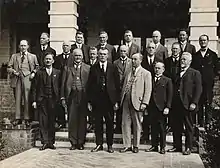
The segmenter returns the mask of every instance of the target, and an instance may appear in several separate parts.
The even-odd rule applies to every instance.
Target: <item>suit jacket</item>
[[[89,46],[85,44],[82,44],[82,49],[81,47],[83,54],[83,62],[87,63],[89,60]],[[76,44],[72,44],[71,47],[71,54],[73,50],[77,48],[77,45]]]
[[[56,51],[52,48],[49,46],[47,47],[45,51],[42,51],[41,46],[37,46],[39,47],[34,47],[32,52],[37,56],[37,59],[39,63],[39,66],[42,67],[44,66],[44,60],[46,53],[52,53],[55,57],[56,55]]]
[[[193,45],[188,42],[187,42],[185,47],[183,51],[182,51],[182,47],[181,50],[182,52],[188,52],[192,54],[192,56],[196,53],[196,49],[194,45]],[[181,46],[181,43],[180,44]]]
[[[218,68],[219,70],[218,63],[218,57],[216,53],[209,49],[207,49],[207,51],[204,57],[202,56],[200,51],[196,52],[196,53],[193,57],[191,67],[197,70],[201,73],[202,77],[202,81],[207,85],[209,85],[212,89],[213,85],[215,76],[218,75]]]
[[[46,68],[42,68],[38,71],[37,71],[33,88],[32,88],[33,90],[32,91],[33,101],[38,103],[39,104],[43,99],[45,95],[44,94],[44,88],[46,83],[46,79],[47,75]],[[60,74],[60,70],[53,68],[52,71],[52,87],[54,95],[53,99],[58,102],[60,97],[60,90],[59,83],[61,75]]]
[[[151,98],[150,102],[150,105],[148,106],[151,106],[151,104],[155,104],[159,110],[159,111],[163,111],[165,107],[166,108],[171,108],[172,99],[173,95],[173,90],[172,83],[171,79],[162,75],[158,81],[156,83],[154,78],[153,76],[152,80],[153,85]]]
[[[160,62],[164,62],[164,61],[168,56],[168,51],[166,47],[165,47],[161,44],[159,44],[157,48],[155,54],[155,58],[156,56],[159,61],[160,59]]]
[[[137,72],[136,72],[134,81],[132,85],[131,92],[131,101],[135,110],[139,111],[140,110],[140,106],[141,104],[145,104],[147,105],[149,104],[152,88],[152,80],[151,73],[143,68],[144,67],[140,67]],[[122,90],[121,103],[122,106],[126,92],[125,94],[126,85],[130,79],[132,71],[130,71],[126,76],[124,82]]]
[[[197,109],[198,108],[198,104],[202,91],[202,87],[201,76],[200,72],[192,68],[188,68],[181,78],[179,80],[180,83],[179,87],[180,97],[183,104],[184,108],[188,110],[191,103],[193,103],[197,105]],[[178,78],[177,79],[178,81]]]
[[[119,74],[117,69],[112,63],[108,62],[107,64],[106,73],[106,89],[112,105],[116,104],[115,103],[120,101],[120,81]],[[100,95],[101,84],[100,81],[101,71],[100,64],[98,63],[91,67],[88,84],[88,89],[89,101],[94,105],[99,105]]]
[[[125,65],[125,69],[124,69],[120,58],[114,61],[114,65],[117,67],[120,79],[120,85],[121,87],[119,88],[122,88],[125,75],[131,68],[132,64],[131,66],[132,62],[130,58],[127,58]]]
[[[175,67],[173,60],[173,57],[171,56],[172,57],[168,57],[167,60],[166,58],[164,62],[165,66],[165,70],[164,75],[167,76],[167,77],[172,79],[173,83],[174,84],[175,84],[175,80],[177,77],[178,75],[179,77],[180,69],[181,69],[180,66],[180,57],[176,65]]]
[[[16,86],[18,77],[14,75],[14,73],[20,71],[21,65],[21,54],[19,53],[15,53],[17,54],[13,54],[10,59],[8,64],[7,71],[9,72],[11,80],[10,86],[13,88],[17,87]],[[37,72],[39,66],[38,61],[36,55],[32,54],[28,52],[27,55],[27,60],[28,58],[29,67],[32,74],[32,72],[36,73],[36,70]]]
[[[131,46],[129,47],[128,56],[130,59],[132,55],[136,53],[140,53],[141,52],[140,47],[136,44],[132,42]],[[120,47],[119,45],[117,52],[117,59],[121,57],[120,56],[119,51]]]
[[[109,55],[108,56],[108,62],[113,63],[117,58],[116,50],[115,47],[109,44],[106,44],[105,48],[109,49],[108,50]],[[97,48],[98,51],[101,47],[101,45],[99,44],[96,46]]]
[[[63,70],[65,66],[70,67],[74,66],[73,65],[74,59],[73,60],[73,55],[70,53],[68,58],[67,59],[66,61],[63,57],[63,53],[59,55],[55,57],[55,58],[54,62],[53,67],[62,71]]]
[[[67,101],[69,98],[69,96],[71,92],[74,79],[75,74],[74,72],[74,68],[73,66],[71,67],[65,67],[62,77],[61,91],[60,94],[61,98],[65,98]],[[89,77],[90,70],[90,66],[82,62],[80,70],[81,82],[84,93],[86,93],[88,77]]]
[[[150,72],[151,72],[151,75],[154,76],[154,64],[159,61],[162,61],[157,57],[155,55],[154,60],[152,65],[150,65],[146,54],[143,59],[142,64],[141,64],[143,68],[144,68]]]

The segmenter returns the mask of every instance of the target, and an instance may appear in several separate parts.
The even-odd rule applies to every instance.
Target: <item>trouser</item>
[[[122,119],[122,108],[118,108],[120,109],[116,111],[116,131],[120,131],[119,132],[121,131]]]
[[[150,120],[149,115],[144,115],[143,120],[143,125],[142,123],[143,129],[143,137],[142,135],[143,140],[148,141],[149,140],[150,130]]]
[[[151,142],[152,146],[157,147],[159,144],[160,142],[160,148],[165,148],[166,138],[166,118],[163,114],[163,111],[160,111],[154,104],[154,106],[150,108],[150,113],[151,129],[151,135],[152,137]]]
[[[57,123],[65,126],[66,123],[65,118],[65,111],[61,104],[57,104],[56,113],[56,117]]]
[[[114,119],[114,115],[113,106],[106,92],[104,92],[102,96],[101,95],[99,100],[100,100],[99,104],[93,105],[94,109],[95,125],[95,131],[96,141],[96,145],[102,145],[103,143],[103,117],[104,117],[106,125],[106,134],[107,144],[108,146],[112,146],[113,144],[113,137],[114,125],[113,121]]]
[[[42,143],[45,144],[49,144],[49,143],[53,144],[55,141],[55,101],[51,98],[43,98],[39,105],[39,111],[38,109],[39,115],[39,119],[40,131],[42,139]]]
[[[122,131],[123,143],[125,147],[131,147],[131,127],[133,124],[133,146],[135,147],[139,147],[141,134],[142,127],[141,122],[143,116],[143,112],[140,112],[134,109],[133,104],[132,106],[131,98],[128,93],[125,97],[123,103],[122,121]]]
[[[87,107],[86,101],[83,98],[83,93],[84,92],[75,90],[71,92],[70,97],[68,101],[68,133],[69,139],[72,145],[80,144],[84,144],[85,143],[86,133],[86,126],[87,120],[86,122],[87,110],[88,112]]]
[[[193,120],[194,112],[185,109],[179,97],[176,101],[175,99],[175,105],[172,110],[172,116],[171,114],[172,119],[171,122],[173,134],[173,145],[175,148],[182,149],[182,134],[184,129],[183,128],[183,124],[185,127],[185,137],[186,135],[185,144],[185,148],[189,148],[192,149],[193,143],[193,134],[194,130],[193,125]]]

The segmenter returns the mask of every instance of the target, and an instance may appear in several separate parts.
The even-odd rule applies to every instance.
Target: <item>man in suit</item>
[[[62,76],[61,95],[62,104],[65,109],[67,105],[68,111],[68,130],[69,134],[68,134],[71,145],[71,146],[70,150],[74,150],[76,149],[83,150],[84,148],[85,139],[86,135],[86,123],[87,125],[86,119],[88,111],[87,104],[87,93],[86,95],[87,83],[88,79],[90,70],[90,66],[82,62],[83,58],[83,53],[81,49],[78,48],[73,50],[73,54],[74,62],[72,62],[73,66],[71,67],[66,67],[64,71]]]
[[[52,53],[55,57],[56,55],[56,51],[52,48],[49,46],[50,39],[49,38],[49,34],[44,32],[43,32],[40,37],[40,45],[38,48],[37,46],[33,48],[33,52],[37,57],[40,67],[43,67],[44,65],[44,58],[47,53]]]
[[[32,54],[27,51],[29,47],[28,42],[25,40],[21,40],[20,42],[19,49],[20,47],[20,52],[12,55],[9,61],[7,69],[10,75],[11,82],[10,85],[13,88],[15,100],[15,111],[16,109],[15,117],[16,121],[15,122],[16,125],[22,123],[22,119],[24,119],[27,126],[29,126],[30,114],[29,108],[30,104],[29,101],[30,95],[31,83],[39,66],[36,55]]]
[[[103,31],[102,30],[99,34],[99,37],[100,43],[96,46],[99,52],[100,47],[101,48],[107,48],[109,52],[108,53],[108,62],[112,63],[118,58],[116,58],[117,56],[115,47],[107,43],[108,39],[108,35],[107,32]]]
[[[91,112],[92,109],[95,119],[95,125],[96,147],[91,152],[95,152],[103,150],[103,117],[105,118],[106,126],[106,134],[108,149],[107,151],[112,154],[114,151],[112,147],[113,143],[113,132],[114,128],[113,127],[114,111],[118,110],[118,104],[120,100],[120,84],[119,75],[116,67],[111,63],[107,61],[109,51],[105,48],[101,48],[98,53],[99,57],[99,63],[98,63],[91,67],[89,78],[88,90],[89,98],[89,102],[88,107]]]
[[[167,151],[170,152],[181,152],[182,150],[182,142],[183,124],[185,127],[185,137],[186,135],[185,144],[185,151],[182,153],[185,155],[191,155],[194,128],[193,127],[193,117],[198,108],[198,104],[202,91],[202,87],[201,76],[200,72],[192,68],[190,68],[190,65],[192,60],[192,56],[191,54],[187,52],[183,52],[180,63],[181,67],[181,69],[180,73],[175,82],[176,86],[174,91],[173,102],[172,110],[176,112],[172,115],[173,119],[171,125],[172,125],[173,137],[173,148]]]
[[[187,52],[191,53],[191,54],[193,57],[196,52],[196,49],[194,45],[190,44],[188,41],[188,35],[186,30],[183,29],[179,31],[178,42],[180,43],[181,51],[182,52]]]
[[[151,71],[151,76],[154,76],[154,66],[156,62],[160,61],[160,59],[157,59],[159,58],[155,56],[156,49],[155,48],[155,44],[152,42],[151,42],[147,44],[146,55],[143,59],[142,63],[142,67],[149,71],[150,73]],[[150,141],[149,140],[150,128],[150,120],[148,115],[144,115],[143,122],[143,133],[141,139],[146,142]]]
[[[200,50],[193,56],[192,67],[200,72],[202,76],[202,82],[203,90],[202,95],[200,99],[199,106],[199,113],[198,118],[200,126],[203,126],[210,123],[212,116],[212,110],[211,106],[213,97],[213,93],[214,79],[218,74],[218,68],[219,70],[218,63],[218,58],[217,54],[208,47],[209,40],[208,36],[204,34],[199,37]],[[204,118],[205,116],[205,120],[204,122]],[[205,111],[204,109],[205,106]]]
[[[54,58],[54,62],[53,67],[59,70],[60,70],[62,76],[65,67],[72,67],[73,65],[73,57],[71,52],[70,54],[71,45],[69,41],[63,41],[62,48],[63,49],[63,53],[59,55]],[[56,109],[56,117],[58,125],[58,128],[65,128],[66,124],[65,117],[65,109],[59,104],[58,104]],[[61,83],[60,81],[60,85],[61,87]]]
[[[158,152],[158,147],[160,141],[160,152],[161,154],[165,154],[166,137],[166,132],[165,128],[166,124],[166,115],[168,115],[171,105],[173,93],[172,83],[171,79],[164,76],[163,73],[165,71],[165,67],[163,63],[161,62],[157,62],[154,67],[155,71],[155,75],[152,79],[153,87],[150,101],[148,111],[149,109],[149,115],[151,123],[151,133],[152,137],[151,141],[152,147],[149,149],[144,151],[148,152],[152,152],[153,151]]]
[[[132,151],[134,153],[138,153],[139,151],[138,147],[139,147],[140,142],[141,130],[141,122],[143,115],[143,113],[147,107],[149,103],[150,98],[152,89],[152,85],[151,76],[150,72],[144,69],[141,65],[141,64],[143,57],[140,53],[137,53],[132,56],[132,68],[126,76],[124,82],[123,89],[122,87],[121,105],[123,109],[122,118],[122,132],[124,148],[119,152],[123,153],[128,151]],[[131,126],[133,123],[133,148],[132,150],[131,141]]]
[[[76,41],[75,44],[71,45],[71,53],[74,49],[79,48],[82,50],[83,54],[83,62],[85,63],[89,62],[89,46],[85,44],[84,43],[84,36],[83,32],[79,31],[78,30],[75,37]]]
[[[87,64],[91,66],[92,66],[96,65],[99,61],[98,60],[98,52],[96,47],[90,47],[89,52],[89,58],[90,58],[88,63]],[[88,121],[89,125],[87,129],[89,131],[95,130],[94,129],[94,121],[95,123],[94,118],[95,117],[91,114],[94,112],[90,112],[88,115]]]
[[[166,58],[164,64],[165,62],[165,70],[164,75],[171,79],[172,81],[173,87],[175,91],[176,83],[176,79],[179,75],[180,71],[180,61],[181,53],[180,44],[178,42],[174,42],[171,49],[172,53],[170,57]],[[171,108],[169,113],[168,116],[168,123],[167,130],[165,131],[169,132],[171,128],[172,119],[176,120],[174,119],[176,118],[172,118],[173,113],[176,113],[176,111],[175,111]],[[173,108],[173,105],[172,106]]]
[[[154,43],[155,43],[156,46],[154,47],[156,48],[155,57],[157,57],[161,62],[165,62],[164,61],[168,56],[168,51],[166,47],[165,47],[161,44],[160,43],[161,37],[161,33],[157,30],[155,30],[152,34],[152,38]]]
[[[55,146],[53,145],[55,141],[55,116],[56,114],[54,113],[56,106],[60,99],[59,93],[60,91],[59,87],[60,77],[60,71],[52,67],[52,65],[54,61],[53,56],[54,58],[54,54],[49,53],[45,55],[44,62],[45,67],[42,68],[37,72],[36,76],[36,80],[35,84],[33,88],[33,101],[32,106],[36,109],[37,107],[39,114],[39,123],[40,131],[42,138],[42,145],[39,150],[44,150],[48,148],[53,149],[55,149]]]
[[[120,58],[114,61],[114,64],[117,68],[119,73],[120,81],[120,92],[122,89],[125,75],[131,68],[131,60],[128,56],[128,53],[129,49],[126,45],[122,45],[122,47],[121,45],[119,49],[120,57]],[[122,113],[122,108],[118,108],[120,109],[116,112],[116,124],[115,133],[121,133],[121,129]]]
[[[140,47],[134,43],[133,42],[133,34],[131,30],[126,30],[124,34],[124,40],[125,44],[128,48],[128,56],[130,59],[132,55],[136,53],[140,53]]]

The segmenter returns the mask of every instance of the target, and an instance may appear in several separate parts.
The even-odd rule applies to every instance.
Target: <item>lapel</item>
[[[18,53],[16,55],[16,60],[19,68],[21,68],[21,55],[22,54]]]
[[[74,76],[75,76],[74,67],[75,69],[74,64],[73,66],[69,68],[73,75]]]
[[[110,71],[109,63],[107,61],[106,74],[106,85],[108,80],[109,78],[110,80],[111,69]]]
[[[120,57],[117,61],[117,67],[121,70],[119,71],[123,71],[123,67]]]
[[[204,58],[209,58],[210,54],[209,53],[209,48],[208,48],[205,54]]]
[[[84,80],[85,81],[84,79],[86,79],[86,76],[84,64],[83,62],[81,65],[80,72],[80,74],[81,78],[82,86],[85,86]]]
[[[185,51],[183,52],[189,51],[189,43],[187,42],[185,47],[183,51]]]
[[[160,50],[162,46],[163,45],[159,44],[156,50],[156,52],[157,54]]]
[[[43,80],[43,85],[47,84],[46,83],[46,78],[48,74],[47,75],[46,68],[44,66],[42,74]]]
[[[128,58],[127,58],[125,67],[125,71],[127,71],[129,69],[131,62],[132,61]]]
[[[142,67],[140,67],[136,73],[135,76],[134,83],[142,74]]]
[[[155,87],[159,85],[159,84],[163,84],[164,80],[164,77],[163,74],[157,82],[155,82],[155,76],[154,79]]]

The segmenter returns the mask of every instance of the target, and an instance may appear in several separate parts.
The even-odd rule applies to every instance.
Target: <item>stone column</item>
[[[75,41],[75,36],[77,29],[78,31],[77,20],[78,15],[77,11],[77,7],[80,1],[76,0],[49,0],[50,4],[50,9],[49,13],[50,17],[50,22],[48,26],[50,29],[50,44],[57,52],[59,55],[62,51],[62,41],[64,40],[68,40]]]
[[[189,39],[194,46],[195,44],[197,51],[200,47],[199,46],[198,40],[199,36],[203,34],[207,34],[210,38],[209,47],[215,51],[217,52],[218,43],[217,28],[218,27],[217,14],[219,10],[217,6],[217,0],[191,0],[191,7],[189,11],[191,15],[190,20],[189,26],[190,28],[190,37]]]

